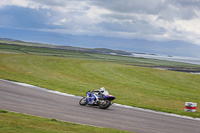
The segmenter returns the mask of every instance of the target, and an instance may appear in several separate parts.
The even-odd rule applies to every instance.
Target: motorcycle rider
[[[104,95],[109,95],[108,91],[106,91],[104,87],[102,87],[98,90],[93,90],[93,92],[97,92],[100,93]]]
[[[99,100],[99,97],[102,98],[104,94],[105,96],[110,94],[107,92],[109,91],[106,91],[104,87],[102,87],[98,90],[93,90],[90,92],[94,93],[89,96],[90,98],[89,97],[90,101],[89,99],[89,104],[92,104]]]

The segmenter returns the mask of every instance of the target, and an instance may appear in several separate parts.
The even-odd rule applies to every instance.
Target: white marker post
[[[187,102],[185,102],[185,111],[192,112],[196,112],[197,103]]]

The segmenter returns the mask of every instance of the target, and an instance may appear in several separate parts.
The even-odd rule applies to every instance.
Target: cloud
[[[57,25],[63,26],[61,25],[67,24],[65,23],[72,21],[70,19],[68,20],[65,18],[64,18],[52,24]]]
[[[14,0],[1,0],[0,4],[0,8],[2,8],[8,6],[14,6],[27,8],[36,9],[42,8],[46,8],[45,5],[41,5],[30,0],[16,0],[18,1]]]
[[[46,26],[46,28],[37,28],[40,30],[51,32],[65,33],[69,34],[78,35],[102,36],[109,37],[124,38],[128,38],[133,39],[133,38],[157,41],[176,40],[180,40],[188,42],[192,42],[196,44],[200,44],[200,31],[199,33],[200,25],[200,1],[198,0],[140,0],[141,1],[133,0],[74,0],[18,0],[16,3],[16,0],[1,0],[0,4],[0,8],[11,6],[15,6],[19,7],[28,8],[47,13],[44,13],[46,21],[44,23]],[[12,18],[12,16],[7,18]]]

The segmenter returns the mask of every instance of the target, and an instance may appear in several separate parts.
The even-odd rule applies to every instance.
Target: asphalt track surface
[[[97,107],[85,106],[81,106],[78,104],[80,98],[76,97],[70,97],[52,93],[42,90],[38,89],[34,89],[31,87],[23,86],[15,84],[0,80],[0,109],[23,113],[32,115],[45,117],[50,118],[54,118],[60,120],[90,125],[102,127],[114,128],[116,129],[125,130],[137,133],[200,133],[200,121],[191,119],[181,118],[170,116],[149,112],[137,110],[131,108],[127,108],[115,106],[112,105],[111,107],[105,110],[100,109]]]

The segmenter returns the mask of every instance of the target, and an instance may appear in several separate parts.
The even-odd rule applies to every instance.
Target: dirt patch
[[[18,54],[20,53],[10,52],[0,51],[0,53],[9,53],[14,54]]]

